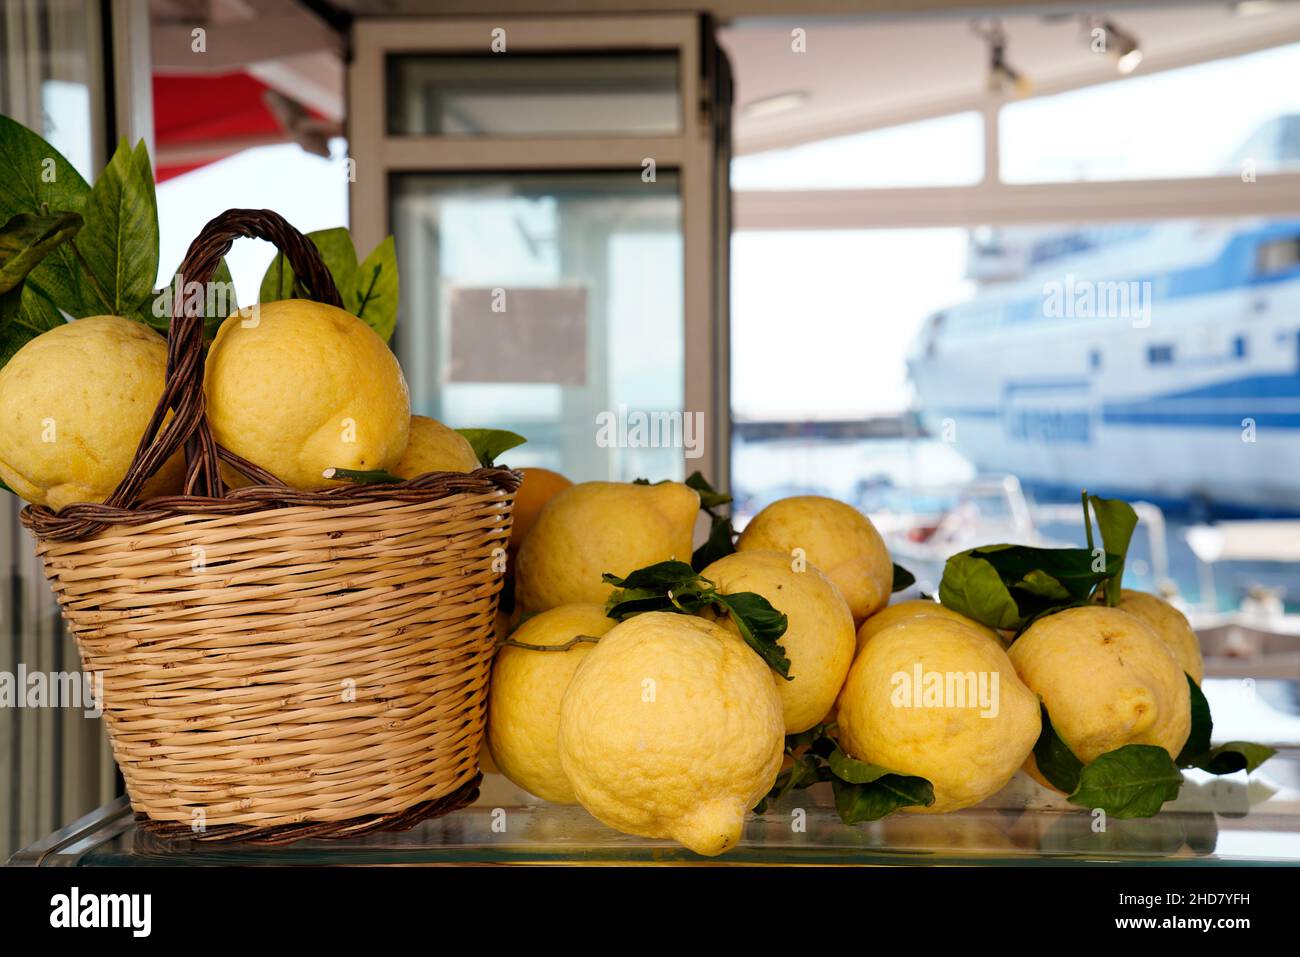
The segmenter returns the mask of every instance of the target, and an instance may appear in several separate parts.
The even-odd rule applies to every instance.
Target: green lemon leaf
[[[1138,522],[1136,512],[1128,503],[1117,499],[1107,499],[1091,496],[1089,500],[1099,528],[1105,550],[1117,558],[1117,570],[1105,583],[1107,604],[1113,607],[1118,605],[1121,596],[1123,571],[1128,549]]]
[[[1176,798],[1183,782],[1182,774],[1165,749],[1154,745],[1129,744],[1100,756],[1082,769],[1076,789],[1068,796],[1070,803],[1092,809],[1101,808],[1110,816],[1123,819],[1153,816],[1166,802]]]
[[[675,560],[667,560],[634,571],[622,578],[610,573],[605,573],[602,577],[602,581],[620,588],[635,590],[653,590],[662,591],[681,588],[699,579],[698,573],[687,563]]]
[[[394,332],[398,313],[400,283],[394,238],[389,236],[371,252],[355,271],[344,298],[347,308],[370,325],[387,343]]]
[[[1215,747],[1198,757],[1193,766],[1215,775],[1225,775],[1244,770],[1249,773],[1255,770],[1265,761],[1276,754],[1276,749],[1256,743],[1239,741],[1233,741]]]
[[[348,301],[348,293],[355,282],[358,263],[356,251],[348,230],[342,226],[310,232],[306,234],[318,251],[323,262],[334,281],[348,311],[354,311]],[[308,298],[308,292],[297,279],[283,252],[278,252],[268,266],[259,288],[259,301],[263,303],[295,298]]]
[[[715,561],[735,552],[734,531],[731,521],[728,517],[714,515],[711,519],[710,532],[706,541],[692,553],[691,566],[701,572]]]
[[[1011,587],[1036,596],[1051,600],[1068,602],[1073,601],[1073,596],[1058,580],[1045,572],[1035,569]]]
[[[830,754],[827,760],[833,774],[841,780],[851,784],[869,784],[888,774],[896,773],[886,768],[852,758],[846,754],[837,746]]]
[[[725,595],[714,592],[713,599],[727,610],[743,639],[778,675],[787,680],[795,680],[789,673],[790,661],[779,642],[788,625],[787,616],[774,608],[766,598],[753,592],[741,592]]]
[[[1053,786],[1068,795],[1076,790],[1083,765],[1068,746],[1055,732],[1046,708],[1040,701],[1041,715],[1041,728],[1040,735],[1033,749],[1033,753],[1038,770]]]
[[[717,491],[703,476],[701,472],[697,470],[686,479],[684,484],[693,489],[700,495],[700,507],[707,511],[729,504],[733,501],[732,496],[723,492]]]
[[[1189,735],[1176,761],[1180,767],[1189,767],[1196,766],[1198,760],[1210,750],[1213,726],[1211,711],[1208,702],[1200,688],[1191,677],[1187,675],[1191,707],[1191,726]]]
[[[828,778],[822,772],[822,765],[816,756],[809,752],[794,759],[791,767],[778,774],[772,789],[754,809],[755,813],[761,814],[766,812],[770,804],[784,797],[793,790],[804,789]]]
[[[932,784],[924,778],[888,773],[866,784],[852,784],[834,776],[831,781],[836,810],[844,823],[851,824],[879,820],[904,807],[933,805],[935,798]]]
[[[52,210],[84,215],[91,189],[79,173],[62,155],[39,136],[8,117],[0,115],[0,222],[6,222],[19,213],[44,214]],[[87,316],[103,310],[97,307],[98,299],[85,272],[71,247],[65,242],[52,250],[27,276],[27,285],[47,303],[56,304],[71,316]]]
[[[942,604],[995,629],[1017,629],[1024,620],[1014,599],[995,567],[988,561],[968,551],[953,556],[946,562],[939,590],[939,597]]]
[[[486,429],[456,429],[470,444],[482,467],[492,467],[497,457],[509,450],[525,443],[527,439],[517,433],[508,430]]]
[[[355,484],[393,484],[403,482],[402,478],[384,470],[356,470],[332,467],[323,470],[323,478],[351,482]]]
[[[623,578],[608,572],[602,575],[602,581],[616,587],[606,602],[606,615],[619,621],[649,611],[672,611],[687,614],[696,614],[711,605],[729,615],[743,640],[777,673],[788,681],[790,663],[779,643],[787,627],[787,617],[757,593],[741,592],[725,595],[717,591],[713,583],[700,576],[691,565],[681,561],[669,560],[636,570]]]
[[[624,578],[608,573],[602,574],[602,582],[616,586],[606,602],[606,616],[621,621],[629,617],[649,611],[662,611],[695,614],[711,603],[711,587],[686,562],[666,561],[636,570]]]
[[[909,571],[896,563],[893,563],[893,578],[891,590],[894,593],[904,590],[914,584],[916,580],[914,575]]]
[[[81,214],[73,212],[54,212],[47,214],[19,213],[0,226],[0,295],[14,290],[41,261],[57,247],[77,233],[84,224]]]
[[[988,561],[1009,586],[1035,575],[1048,576],[1060,584],[1073,600],[1088,600],[1095,586],[1118,572],[1121,568],[1117,557],[1109,553],[1105,554],[1101,569],[1095,570],[1097,558],[1090,549],[1082,548],[1045,548],[1015,545],[996,545],[972,549],[968,554]]]
[[[93,186],[84,211],[85,225],[75,241],[75,248],[83,257],[100,302],[98,311],[137,319],[142,308],[151,304],[154,280],[158,273],[159,233],[155,189],[147,150],[142,140],[133,151],[124,139]]]
[[[0,296],[0,367],[4,366],[23,345],[43,332],[63,324],[67,319],[39,292],[32,282],[28,281]]]
[[[1191,729],[1188,739],[1175,762],[1179,767],[1200,769],[1215,775],[1224,775],[1243,770],[1252,772],[1276,753],[1275,749],[1253,742],[1235,741],[1212,747],[1211,743],[1213,723],[1209,704],[1202,691],[1190,676],[1186,676],[1191,700]]]

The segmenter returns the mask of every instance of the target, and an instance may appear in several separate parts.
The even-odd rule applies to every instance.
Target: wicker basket
[[[289,489],[265,471],[216,445],[204,413],[202,316],[186,313],[179,289],[171,320],[166,388],[123,482],[104,504],[72,504],[57,514],[33,505],[22,512],[88,671],[102,674],[104,714],[113,751],[141,826],[165,837],[274,843],[405,827],[473,801],[480,778],[477,763],[494,638],[493,625],[518,473],[498,468],[426,475],[398,484],[356,485],[309,492]],[[236,237],[257,237],[275,242],[316,300],[341,306],[338,293],[313,244],[270,211],[231,210],[210,222],[190,247],[180,273],[205,284]],[[185,494],[135,503],[144,482],[183,444],[187,460]],[[231,491],[221,482],[220,459],[257,483]]]

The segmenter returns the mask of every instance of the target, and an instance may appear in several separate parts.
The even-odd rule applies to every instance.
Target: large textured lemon
[[[641,567],[674,558],[689,562],[692,550],[692,536],[699,505],[698,493],[683,484],[670,481],[653,485],[604,482],[579,483],[558,493],[542,510],[520,548],[517,563],[517,603],[527,612],[541,611],[564,604],[605,601],[612,588],[600,579],[605,571],[622,577]]]
[[[577,800],[560,764],[558,741],[561,700],[576,668],[595,644],[582,641],[563,651],[540,651],[511,646],[502,647],[495,657],[490,688],[487,732],[488,744],[496,767],[519,787],[550,802],[574,804]],[[510,636],[512,641],[549,647],[565,645],[578,636],[600,637],[616,625],[599,604],[576,604],[557,607],[528,619]]]
[[[478,468],[480,464],[469,441],[458,432],[436,420],[425,416],[413,415],[410,420],[410,429],[408,443],[400,458],[390,471],[401,478],[408,479],[430,472],[469,472]]]
[[[1017,676],[1008,655],[985,635],[963,623],[936,616],[917,616],[902,620],[874,635],[856,658],[837,704],[840,746],[853,757],[902,773],[923,777],[933,784],[936,802],[928,808],[914,807],[910,811],[945,812],[974,805],[1000,790],[1024,763],[1041,731],[1038,700]]]
[[[944,618],[966,624],[995,641],[1001,649],[1006,647],[998,632],[980,623],[934,601],[923,599],[915,599],[889,605],[866,619],[858,630],[856,646],[858,652],[876,634],[888,627],[909,618],[926,616]]]
[[[1143,621],[1117,608],[1089,607],[1066,610],[1036,621],[1012,644],[1009,654],[1022,680],[1042,699],[1057,735],[1085,765],[1102,754],[1128,744],[1159,745],[1176,758],[1190,732],[1190,695],[1184,672],[1166,646]],[[1025,769],[1045,784],[1031,758]]]
[[[294,299],[267,303],[231,314],[222,325],[208,353],[205,376],[209,420],[217,442],[299,489],[317,489],[333,484],[321,474],[330,467],[358,470],[391,470],[407,446],[410,422],[408,390],[396,358],[377,334],[358,318],[338,308],[306,300]]]
[[[760,511],[745,528],[737,543],[738,550],[772,549],[789,554],[800,548],[807,561],[821,570],[842,591],[857,623],[886,605],[890,597],[893,579],[892,562],[883,540],[869,519],[855,508],[833,499],[817,496],[800,496],[778,500]]]
[[[112,315],[80,319],[47,331],[23,345],[0,371],[0,478],[23,499],[58,510],[73,502],[103,502],[122,480],[163,391],[168,349],[162,336],[140,323]],[[183,457],[178,451],[144,488],[142,497],[179,492],[183,476]]]
[[[615,626],[582,660],[562,700],[559,740],[561,764],[580,803],[599,820],[620,831],[651,838],[670,838],[703,855],[718,855],[740,841],[745,816],[771,788],[781,762],[784,738],[781,701],[769,669],[747,645],[724,629],[701,618],[669,613],[646,613]]]
[[[815,568],[808,564],[803,571],[793,571],[790,557],[781,551],[749,550],[722,557],[703,570],[702,575],[714,583],[722,593],[755,592],[765,598],[788,618],[787,630],[779,641],[790,661],[791,682],[777,678],[776,685],[781,696],[786,734],[797,733],[815,726],[832,707],[852,663],[855,645],[853,618],[840,592]],[[734,632],[735,624],[726,616],[719,622]]]
[[[1184,614],[1169,603],[1154,595],[1134,590],[1123,589],[1119,608],[1145,622],[1165,644],[1181,668],[1199,685],[1204,677],[1204,663],[1199,640]]]

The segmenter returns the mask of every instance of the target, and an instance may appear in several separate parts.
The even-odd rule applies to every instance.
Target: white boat
[[[982,471],[1013,472],[1029,487],[1078,494],[1079,489],[1167,504],[1193,501],[1278,512],[1300,511],[1300,220],[1190,221],[1057,230],[1006,230],[977,246],[970,273],[982,283],[975,298],[928,317],[908,360],[925,426],[970,459]],[[1274,154],[1261,156],[1262,170],[1300,163],[1300,115],[1279,118],[1251,141],[1273,144]]]

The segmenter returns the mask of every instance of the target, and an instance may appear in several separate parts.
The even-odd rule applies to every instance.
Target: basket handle
[[[238,237],[265,239],[277,246],[314,300],[341,308],[343,304],[334,282],[315,245],[277,213],[269,210],[230,209],[208,222],[190,246],[180,268],[169,323],[167,371],[163,393],[145,429],[127,473],[105,505],[126,509],[136,502],[144,485],[181,446],[185,447],[187,468],[183,494],[220,498],[228,491],[218,471],[222,459],[259,484],[284,485],[279,478],[216,444],[206,416],[204,387],[203,307],[207,300],[188,302],[184,288],[196,282],[206,291],[223,257]],[[171,419],[163,426],[168,410],[175,411]]]

